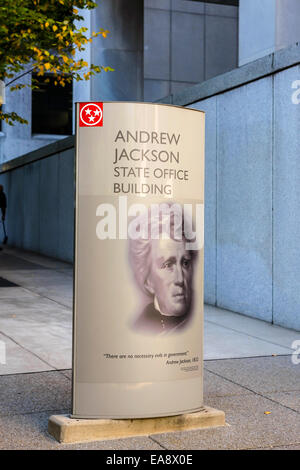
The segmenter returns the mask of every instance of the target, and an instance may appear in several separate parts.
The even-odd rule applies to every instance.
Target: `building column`
[[[109,34],[105,39],[101,36],[94,39],[91,48],[91,62],[97,65],[110,66],[116,70],[113,72],[102,72],[93,78],[91,82],[91,100],[114,101],[143,101],[143,81],[144,77],[143,64],[143,34],[144,0],[100,0],[97,8],[91,11],[91,25],[92,31],[96,31],[101,28],[110,30]]]

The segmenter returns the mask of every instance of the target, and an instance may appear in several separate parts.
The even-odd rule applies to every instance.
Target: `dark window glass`
[[[232,6],[239,6],[239,0],[192,0],[190,1],[195,1],[203,3],[209,3],[225,5]]]
[[[39,77],[35,75],[35,83],[38,82],[38,89],[32,90],[32,134],[47,134],[68,135],[72,135],[72,83],[66,83],[65,88],[59,85],[55,86],[54,83],[54,77],[45,75],[46,76]],[[49,83],[44,82],[49,78]]]

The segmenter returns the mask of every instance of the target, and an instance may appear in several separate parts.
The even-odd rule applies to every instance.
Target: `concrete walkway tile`
[[[72,286],[68,284],[66,285],[57,285],[53,287],[35,287],[31,289],[40,295],[45,297],[56,302],[61,305],[62,305],[71,310],[73,305],[73,295]]]
[[[41,359],[49,364],[52,368],[61,369],[69,369],[72,365],[72,313],[58,305],[46,299],[37,300],[32,306],[31,301],[24,302],[23,307],[13,304],[8,306],[8,301],[3,302],[7,313],[0,315],[0,330],[23,347],[35,354]]]
[[[284,355],[291,354],[293,350],[274,344],[269,343],[261,339],[256,338],[243,333],[236,332],[230,329],[205,321],[204,326],[204,359],[218,359],[235,358],[261,356],[270,356],[273,354]]]
[[[259,320],[208,305],[205,305],[205,320],[212,323],[243,333],[263,340],[289,348],[290,348],[294,340],[300,338],[300,333],[294,330],[291,330]]]
[[[4,335],[0,333],[0,341],[4,342],[6,351],[6,364],[0,363],[0,375],[13,374],[32,372],[37,372],[51,370],[54,368],[52,367],[41,360],[34,355],[24,349],[13,341],[8,338]]]
[[[88,442],[76,444],[61,444],[54,440],[47,432],[48,422],[49,416],[53,414],[67,414],[68,410],[57,410],[54,412],[48,412],[9,416],[0,416],[0,449],[24,449],[29,450],[33,449],[72,450],[96,449],[103,450],[162,450],[161,446],[148,437],[141,437],[113,440]]]
[[[155,440],[168,449],[210,449],[214,450],[237,449],[250,449],[261,448],[271,446],[281,446],[299,443],[300,424],[299,413],[291,411],[264,398],[253,394],[249,394],[244,396],[222,397],[211,397],[206,401],[206,405],[225,411],[226,421],[229,425],[224,427],[163,434],[159,435],[155,435]],[[264,414],[265,411],[270,411],[270,414]]]
[[[14,295],[14,291],[21,288],[0,288],[0,293],[1,309],[0,318],[6,317],[14,313],[18,314],[25,319],[30,312],[35,312],[44,315],[45,321],[48,320],[50,314],[55,316],[58,318],[57,314],[67,314],[71,319],[72,315],[71,309],[62,305],[60,305],[55,302],[36,293],[25,289],[18,290],[17,295]],[[2,289],[6,291],[2,298],[1,293]]]
[[[47,412],[11,415],[9,416],[0,416],[0,449],[11,450],[27,450],[54,449],[58,447],[56,443],[47,433],[47,425],[49,416],[52,414],[52,410]],[[58,410],[58,413],[68,412],[70,410]]]
[[[0,316],[4,312],[4,308],[2,306],[2,300],[7,299],[19,299],[22,301],[29,299],[36,299],[36,294],[33,294],[29,291],[21,287],[2,287],[0,290],[1,311]]]
[[[52,414],[50,410],[63,409],[71,409],[71,381],[61,373],[56,371],[49,372],[0,376],[0,416],[7,415],[23,414],[35,412],[48,411]]]
[[[260,393],[290,391],[300,390],[300,366],[294,365],[291,360],[291,356],[286,356],[282,357],[279,356],[275,357],[267,357],[214,361],[206,361],[205,368],[210,371],[237,384],[248,388],[253,391]]]
[[[12,270],[6,269],[0,269],[1,276],[8,279],[13,282],[23,287],[44,287],[51,286],[53,287],[60,284],[61,282],[72,286],[72,282],[70,281],[70,277],[63,272],[50,269],[42,269],[39,268],[34,270],[30,269],[16,269]]]
[[[265,394],[264,396],[273,400],[300,413],[300,389],[292,392],[285,392]],[[299,442],[300,440],[300,435],[299,437]]]
[[[205,369],[204,370],[204,378],[203,382],[204,386],[204,404],[206,405],[206,397],[228,396],[239,395],[247,393],[252,393],[246,391],[243,387],[234,384],[212,373]]]
[[[30,288],[53,288],[61,285],[65,287],[66,289],[70,288],[72,290],[73,286],[73,282],[71,278],[63,272],[56,271],[47,269],[25,270],[16,270],[10,271],[6,269],[1,271],[1,276],[23,287]]]

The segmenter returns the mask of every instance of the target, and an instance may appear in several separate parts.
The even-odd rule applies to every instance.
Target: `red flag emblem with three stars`
[[[79,127],[96,127],[103,126],[103,102],[90,102],[86,103],[80,103],[79,112]]]

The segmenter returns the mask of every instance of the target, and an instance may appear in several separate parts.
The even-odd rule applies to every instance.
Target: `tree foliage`
[[[18,78],[22,77],[28,70],[33,71],[39,76],[51,73],[55,81],[55,85],[64,87],[66,83],[74,80],[89,80],[93,75],[102,71],[109,71],[114,69],[100,65],[89,64],[82,59],[78,59],[76,52],[84,50],[87,44],[100,35],[105,38],[110,31],[102,29],[91,34],[90,38],[87,34],[88,29],[80,25],[80,21],[84,19],[80,14],[80,9],[94,9],[98,4],[92,0],[1,0],[0,7],[0,80],[4,81],[11,91],[21,89],[27,86],[34,87],[38,86],[34,81],[29,85],[18,83]],[[0,118],[11,124],[15,121],[26,123],[27,121],[14,113],[4,113],[1,109]]]

